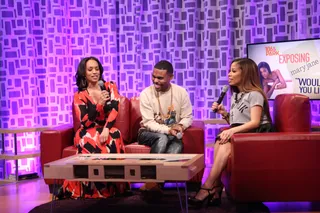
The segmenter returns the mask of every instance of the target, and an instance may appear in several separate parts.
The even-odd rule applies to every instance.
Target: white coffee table
[[[188,205],[186,181],[190,180],[194,176],[204,168],[204,154],[79,154],[48,163],[44,165],[44,178],[49,179],[65,179],[74,181],[117,182],[162,182],[166,181],[185,182],[185,196],[186,212],[188,212]],[[182,202],[178,186],[177,186],[181,208],[183,210]]]

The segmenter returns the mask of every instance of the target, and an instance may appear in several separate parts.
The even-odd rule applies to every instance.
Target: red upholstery
[[[130,99],[130,104],[131,102],[130,109],[130,121],[131,133],[130,138],[132,141],[136,141],[137,139],[138,131],[140,127],[140,123],[142,119],[140,111],[140,106],[139,97],[134,97]]]
[[[288,95],[278,95],[274,104],[274,123],[277,131],[282,132],[310,132],[311,126],[311,114],[309,98],[303,95],[299,94],[292,94]]]
[[[276,97],[274,105],[274,122],[279,132],[271,133],[251,133],[235,134],[232,139],[232,151],[226,170],[223,175],[223,181],[225,185],[227,193],[236,201],[243,202],[268,201],[319,201],[320,181],[320,132],[310,132],[311,112],[309,100],[307,96],[294,94],[283,94]]]
[[[72,155],[76,153],[76,149],[73,144],[73,140],[75,129],[79,128],[80,122],[74,115],[73,120],[74,126],[68,125],[61,126],[41,132],[40,138],[41,146],[41,163],[42,167],[46,163]],[[120,131],[126,145],[125,148],[126,153],[150,153],[150,147],[139,145],[136,142],[138,129],[140,128],[141,117],[139,103],[139,98],[135,97],[130,99],[121,96],[119,112],[115,125]],[[186,130],[183,137],[184,147],[184,153],[195,153],[204,154],[204,123],[198,121],[193,123],[191,127]],[[192,182],[201,182],[203,171],[190,180]],[[53,184],[53,180],[45,179],[46,184]]]

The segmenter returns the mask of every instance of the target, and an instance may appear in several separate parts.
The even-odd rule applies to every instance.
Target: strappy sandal
[[[188,201],[189,205],[193,206],[197,208],[200,208],[204,206],[209,205],[210,200],[212,200],[214,193],[211,193],[211,191],[216,187],[214,186],[211,188],[205,188],[201,187],[199,191],[196,193],[198,194],[200,190],[204,190],[207,191],[208,195],[202,200],[196,198],[196,196],[190,197],[189,196]]]

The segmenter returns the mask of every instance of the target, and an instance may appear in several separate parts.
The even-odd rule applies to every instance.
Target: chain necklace
[[[236,93],[235,96],[235,103],[238,104],[241,100],[245,94],[244,92],[239,92],[241,93]],[[240,94],[240,98],[238,100],[238,94]]]
[[[172,101],[173,99],[173,92],[172,85],[170,85],[171,94],[171,98],[170,105],[168,108],[168,113],[165,117],[165,115],[162,110],[162,107],[160,101],[160,96],[159,92],[157,92],[154,88],[156,96],[158,101],[159,107],[159,111],[162,119],[166,119],[170,117],[170,113],[173,109]]]

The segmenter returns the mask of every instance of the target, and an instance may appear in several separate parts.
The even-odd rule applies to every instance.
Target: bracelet
[[[228,113],[224,116],[223,114],[222,117],[224,119],[229,119],[230,113]]]

